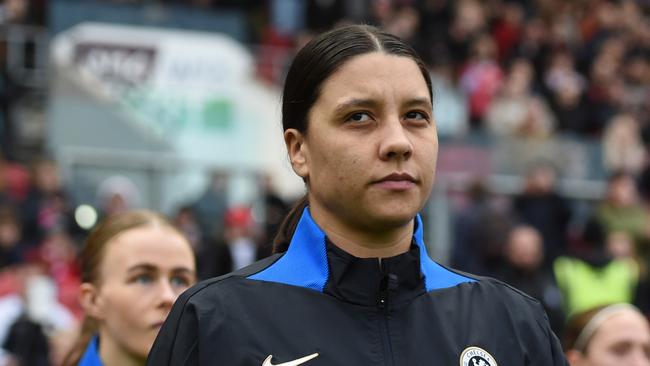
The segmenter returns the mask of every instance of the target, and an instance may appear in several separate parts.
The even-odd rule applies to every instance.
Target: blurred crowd
[[[58,165],[54,160],[41,159],[26,167],[20,163],[0,160],[0,365],[4,365],[7,353],[23,361],[23,365],[48,365],[53,360],[60,361],[83,315],[79,302],[79,288],[81,281],[79,252],[91,228],[87,224],[87,216],[73,198],[68,186],[62,181]],[[229,206],[227,191],[230,177],[228,172],[218,171],[213,174],[208,185],[199,198],[179,207],[171,216],[172,222],[188,239],[197,257],[197,275],[201,279],[223,275],[270,255],[272,236],[290,207],[272,190],[270,178],[260,177],[260,201],[252,206]],[[135,208],[130,186],[123,184],[105,184],[98,190],[97,223],[109,216]]]
[[[480,131],[500,137],[514,136],[518,137],[545,138],[559,133],[603,140],[608,168],[640,171],[645,161],[644,150],[650,138],[649,102],[650,68],[649,60],[650,38],[649,5],[642,1],[625,1],[583,0],[570,2],[554,0],[464,0],[456,1],[434,0],[373,0],[368,2],[312,1],[299,5],[297,1],[271,1],[271,21],[261,34],[260,43],[289,48],[298,47],[313,34],[339,24],[361,21],[380,26],[410,42],[428,62],[434,77],[437,103],[436,118],[441,136],[461,136],[469,131]]]
[[[358,1],[324,0],[305,1],[295,0],[239,1],[200,0],[192,1],[113,1],[117,3],[177,4],[215,11],[226,8],[240,10],[249,14],[250,42],[259,46],[259,77],[280,85],[288,58],[312,35],[336,25],[357,22],[376,24],[410,42],[429,64],[434,82],[435,116],[442,141],[479,133],[503,140],[511,137],[540,140],[568,135],[602,143],[602,164],[608,174],[605,195],[595,202],[579,202],[561,194],[556,184],[563,174],[548,160],[531,163],[519,194],[503,197],[489,191],[485,182],[478,180],[452,204],[451,266],[463,271],[497,277],[543,302],[556,334],[562,334],[566,317],[606,303],[635,303],[647,317],[650,313],[650,63],[650,3],[639,0],[372,0]],[[5,352],[20,353],[35,345],[24,345],[25,339],[37,340],[33,327],[40,324],[46,334],[71,331],[81,315],[76,293],[80,282],[77,253],[88,231],[80,227],[73,202],[53,160],[19,161],[8,159],[0,161],[0,344]],[[203,195],[172,212],[172,220],[187,235],[197,255],[200,279],[223,274],[270,254],[271,238],[290,205],[273,192],[269,178],[261,178],[262,201],[258,207],[228,207],[228,172],[215,172]],[[46,25],[46,0],[6,0],[0,7],[1,22]],[[3,69],[1,128],[3,153],[10,158],[6,104],[15,96]],[[100,218],[129,207],[128,197],[111,191],[98,209]],[[42,342],[41,346],[52,350],[54,360],[60,346]],[[40,319],[34,324],[24,319]]]
[[[601,200],[588,204],[586,213],[580,213],[577,202],[561,195],[557,189],[557,173],[554,167],[546,162],[539,162],[532,165],[525,177],[523,190],[514,196],[504,198],[490,193],[481,181],[475,182],[462,202],[458,204],[454,224],[454,239],[451,252],[451,266],[464,271],[498,278],[542,302],[555,332],[561,335],[567,317],[601,305],[620,302],[634,304],[650,316],[649,269],[650,261],[650,214],[648,201],[640,197],[637,181],[633,175],[623,171],[612,173],[608,179],[605,195]]]

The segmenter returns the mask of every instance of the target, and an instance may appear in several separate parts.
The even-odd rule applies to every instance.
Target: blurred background
[[[423,215],[431,257],[464,271],[500,278],[543,302],[555,331],[560,334],[566,316],[595,304],[619,301],[633,302],[650,314],[647,270],[650,259],[650,112],[650,2],[646,0],[257,0],[102,0],[3,0],[0,11],[0,366],[9,354],[36,357],[26,365],[55,364],[81,314],[76,296],[79,283],[77,253],[87,233],[101,218],[129,208],[151,208],[167,214],[186,233],[199,257],[200,278],[226,273],[270,253],[269,244],[284,214],[304,192],[303,183],[292,174],[284,149],[280,119],[280,98],[283,79],[294,53],[314,35],[337,25],[362,22],[379,26],[411,43],[427,62],[434,82],[434,112],[441,141],[437,184]]]

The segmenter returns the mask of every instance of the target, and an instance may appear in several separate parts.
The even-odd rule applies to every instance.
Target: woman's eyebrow
[[[364,98],[354,98],[338,103],[335,109],[335,113],[338,114],[342,113],[351,108],[356,107],[376,108],[380,104],[377,100]],[[424,106],[428,108],[433,108],[430,99],[426,97],[417,97],[415,98],[409,99],[404,102],[403,106],[407,108],[417,106]]]
[[[429,98],[412,98],[414,99],[410,99],[405,102],[404,101],[404,106],[407,107],[421,106],[423,105],[429,108],[432,108],[432,104]]]
[[[172,269],[171,272],[175,274],[182,274],[195,275],[195,271],[192,270],[186,267],[176,267]]]
[[[158,271],[158,267],[152,264],[145,263],[141,263],[132,266],[127,269],[127,273],[137,272],[142,271],[149,272],[153,272]],[[189,268],[185,267],[173,267],[170,272],[176,274],[184,274],[195,275],[195,271]]]
[[[127,269],[127,273],[143,270],[144,271],[155,271],[157,270],[157,266],[147,263],[139,263],[132,266]]]
[[[339,103],[336,107],[334,112],[337,114],[341,113],[350,108],[355,107],[362,107],[373,108],[379,105],[378,101],[372,99],[356,98],[352,98],[354,99],[349,99]]]

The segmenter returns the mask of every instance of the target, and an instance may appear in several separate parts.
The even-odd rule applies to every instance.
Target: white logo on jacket
[[[465,349],[461,354],[460,359],[460,366],[498,366],[497,362],[492,355],[483,349],[479,347],[474,346],[470,346]]]
[[[291,361],[278,364],[273,364],[272,362],[273,356],[269,355],[264,361],[262,365],[263,366],[295,366],[303,364],[310,360],[315,358],[319,356],[318,352],[292,361]]]

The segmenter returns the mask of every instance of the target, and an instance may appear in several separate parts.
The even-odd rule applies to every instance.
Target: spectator
[[[533,66],[537,77],[541,77],[544,73],[545,68],[547,61],[547,56],[550,52],[551,48],[548,31],[546,31],[547,27],[545,21],[538,17],[532,17],[525,22],[520,41],[516,46],[515,57],[521,57],[529,60]],[[535,84],[540,84],[537,80]]]
[[[502,256],[503,248],[511,224],[508,216],[491,205],[489,199],[489,194],[483,182],[477,181],[471,185],[469,192],[470,203],[462,211],[457,214],[454,226],[454,243],[451,256],[451,264],[454,268],[472,273],[484,275],[493,275],[502,264]]]
[[[606,230],[595,220],[590,220],[584,228],[583,239],[591,250],[572,256],[560,256],[554,262],[554,273],[559,287],[562,293],[563,305],[566,314],[570,316],[600,305],[617,302],[631,303],[635,300],[635,296],[639,282],[639,267],[635,261],[629,258],[615,258],[606,246]]]
[[[273,180],[269,174],[263,174],[261,178],[262,180],[262,194],[264,209],[264,230],[261,242],[271,242],[276,235],[279,228],[284,218],[290,209],[286,202],[277,194],[273,185]]]
[[[555,128],[555,120],[545,102],[539,97],[532,94],[533,70],[532,65],[526,59],[517,59],[512,64],[508,75],[499,92],[491,102],[486,113],[486,127],[493,133],[500,136],[513,137],[528,137],[532,138],[548,137]]]
[[[121,175],[114,175],[105,179],[100,185],[97,192],[99,201],[100,213],[100,217],[107,217],[139,207],[141,196],[137,187],[132,180],[125,176]]]
[[[524,9],[521,3],[514,1],[507,1],[502,4],[501,14],[497,14],[498,19],[492,29],[492,33],[497,45],[498,51],[498,58],[500,62],[508,62],[515,51],[515,47],[519,44],[524,28]]]
[[[461,137],[467,133],[469,129],[469,121],[467,100],[464,94],[456,87],[453,72],[453,65],[449,64],[450,60],[446,60],[443,55],[441,59],[435,59],[431,68],[431,73],[432,83],[435,93],[433,112],[439,134],[441,138],[448,137]]]
[[[552,271],[543,265],[544,257],[544,249],[541,236],[534,227],[523,225],[517,225],[510,231],[504,253],[504,265],[499,268],[496,277],[531,296],[539,300],[542,304],[548,316],[551,327],[557,335],[561,335],[564,321],[561,293],[556,284]]]
[[[568,201],[558,194],[556,190],[557,173],[554,167],[546,162],[536,162],[526,175],[522,193],[514,197],[513,204],[513,212],[519,220],[532,226],[538,230],[543,238],[544,250],[546,254],[546,264],[550,265],[556,257],[566,252],[569,221],[571,217],[571,212]]]
[[[82,310],[79,303],[79,285],[81,284],[80,271],[77,259],[77,245],[72,239],[69,234],[64,231],[52,231],[47,234],[39,248],[37,253],[33,253],[37,260],[47,265],[48,270],[48,274],[54,282],[57,288],[57,300],[69,310],[79,319],[82,315]]]
[[[174,218],[173,223],[183,234],[187,238],[195,253],[199,253],[204,247],[204,241],[203,233],[200,227],[196,213],[191,206],[182,206],[177,212]]]
[[[23,263],[25,247],[22,238],[22,233],[19,220],[11,207],[6,205],[4,206],[0,206],[0,271],[9,266]]]
[[[73,314],[56,300],[56,286],[49,277],[44,263],[34,262],[17,265],[11,271],[17,285],[14,292],[0,298],[0,364],[24,366],[47,366],[58,363],[53,357],[58,350],[52,348],[50,342],[51,338],[72,331],[76,324]]]
[[[603,226],[607,233],[618,232],[624,232],[630,235],[634,239],[637,252],[644,260],[647,263],[650,257],[649,239],[650,217],[647,211],[640,205],[636,184],[632,176],[624,172],[615,172],[609,177],[608,182],[605,200],[596,208],[595,215],[595,219]]]
[[[472,43],[472,56],[463,68],[460,78],[460,86],[467,96],[469,103],[470,120],[473,127],[477,128],[481,127],[484,117],[488,110],[492,100],[500,89],[503,81],[503,73],[501,68],[496,61],[496,47],[492,38],[487,34],[480,34]]]
[[[549,103],[557,119],[557,127],[559,131],[573,133],[577,135],[582,135],[586,132],[589,119],[589,112],[587,109],[584,96],[584,91],[586,87],[586,80],[575,68],[573,55],[567,50],[557,50],[552,54],[550,64],[544,75],[543,85],[548,94]]]
[[[43,159],[35,162],[33,166],[32,175],[33,183],[23,206],[23,230],[25,241],[32,246],[39,245],[49,230],[62,230],[73,231],[74,225],[72,214],[73,207],[61,181],[57,164],[52,160]]]
[[[590,112],[590,124],[586,127],[586,132],[592,136],[600,136],[608,121],[621,111],[624,84],[620,74],[620,70],[624,47],[621,40],[615,37],[611,37],[601,45],[600,51],[596,56],[590,70],[590,80],[591,82],[587,91],[587,101]]]
[[[483,36],[483,33],[487,31],[488,21],[485,8],[479,1],[473,0],[452,1],[452,18],[451,23],[447,30],[448,36],[446,40],[455,64],[461,65],[478,50],[472,51],[474,40]],[[482,51],[489,51],[489,55],[485,54],[474,56],[496,56],[495,44],[491,44],[492,49],[488,50],[483,47]]]
[[[638,122],[643,132],[644,142],[646,146],[650,146],[650,65],[649,51],[638,48],[628,49],[624,59],[622,68],[624,84],[623,109],[628,113]]]
[[[621,114],[614,116],[607,126],[603,135],[603,155],[605,168],[610,172],[623,171],[635,176],[639,174],[645,162],[646,156],[646,151],[641,139],[639,124],[631,115]]]
[[[223,171],[214,171],[210,178],[207,187],[199,198],[192,206],[197,215],[202,232],[206,241],[214,240],[218,240],[223,237],[224,231],[223,225],[225,212],[228,206],[228,192],[229,176],[227,172]]]
[[[245,207],[233,207],[228,209],[225,215],[225,227],[224,240],[212,243],[207,245],[203,252],[199,253],[199,275],[201,279],[220,276],[242,268],[251,264],[256,261],[266,257],[271,254],[271,247],[260,245],[257,229],[249,208]]]

